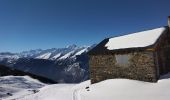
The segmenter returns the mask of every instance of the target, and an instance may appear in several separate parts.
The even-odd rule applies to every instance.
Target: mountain
[[[86,53],[96,45],[79,47],[75,45],[71,45],[64,48],[53,48],[45,50],[39,49],[27,51],[25,51],[18,53],[9,53],[11,52],[0,53],[0,64],[2,64],[8,66],[11,68],[26,72],[31,73],[35,75],[41,76],[55,81],[61,83],[76,83],[81,82],[88,79],[89,77],[88,72],[89,74],[88,67],[88,57]]]

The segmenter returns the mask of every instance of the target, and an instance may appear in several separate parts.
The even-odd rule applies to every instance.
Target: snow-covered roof
[[[122,36],[110,38],[108,42],[106,43],[105,48],[106,46],[108,50],[115,50],[120,49],[133,48],[146,47],[154,44],[160,36],[166,29],[166,27],[160,27],[162,28],[158,28],[150,30],[139,32],[135,33]]]

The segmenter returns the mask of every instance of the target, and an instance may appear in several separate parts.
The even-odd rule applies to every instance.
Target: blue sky
[[[139,31],[155,28],[167,25],[167,18],[170,14],[170,0],[0,0],[0,52],[4,52],[8,51],[13,52],[19,52],[24,50],[37,49],[39,48],[43,49],[52,48],[64,47],[71,44],[76,44],[79,46],[87,45],[91,45],[99,42],[105,38],[134,32]]]

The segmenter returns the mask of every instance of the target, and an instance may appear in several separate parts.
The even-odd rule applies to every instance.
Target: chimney
[[[170,29],[170,16],[168,16],[168,26]]]

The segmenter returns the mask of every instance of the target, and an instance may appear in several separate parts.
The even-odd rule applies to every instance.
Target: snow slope
[[[108,48],[106,49],[112,50],[121,49],[128,48],[143,47],[149,46],[154,44],[156,42],[160,35],[166,31],[166,28],[165,27],[161,27],[161,28],[154,29],[140,32],[126,35],[117,37],[110,38],[108,43],[104,46]]]
[[[51,55],[51,53],[46,53],[37,57],[35,58],[40,59],[49,59]]]
[[[58,59],[60,60],[68,58],[76,52],[74,51],[70,51],[72,52],[69,52],[63,56]]]
[[[2,99],[3,100],[9,100],[20,97],[32,94],[38,90],[36,89],[38,89],[46,85],[47,84],[42,83],[37,80],[30,78],[32,77],[26,76],[3,76],[5,77],[0,77],[0,100]]]
[[[17,99],[18,100],[169,100],[170,96],[170,73],[161,78],[157,83],[153,83],[138,81],[134,80],[122,79],[112,79],[104,81],[101,82],[96,84],[90,85],[90,81],[87,81],[80,84],[58,84],[46,86],[40,89],[40,92],[37,93],[32,95],[27,96]],[[89,85],[89,89],[88,87]]]
[[[59,84],[51,85],[44,87],[39,90],[41,91],[37,93],[32,95],[27,96],[17,99],[18,100],[77,100],[77,90],[78,92],[80,88],[81,89],[89,85],[90,83],[90,81],[85,81],[87,82],[84,82],[80,84]]]
[[[170,80],[162,80],[157,82],[159,83],[149,83],[136,81],[130,80],[123,79],[125,80],[119,79],[117,80],[109,80],[102,82],[98,84],[93,85],[90,87],[90,91],[83,90],[80,92],[81,98],[81,100],[110,100],[114,99],[119,100],[169,100],[170,96],[170,90],[169,83],[170,85]]]
[[[78,56],[76,55],[80,55],[86,52],[88,52],[88,48],[84,48],[86,49],[83,49],[77,52],[73,57]]]
[[[58,54],[51,58],[51,60],[54,60],[60,57],[61,55],[61,53]]]

